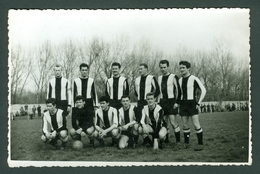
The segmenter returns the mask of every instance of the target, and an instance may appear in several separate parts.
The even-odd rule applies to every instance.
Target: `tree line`
[[[226,43],[215,41],[210,51],[201,50],[197,51],[193,51],[183,47],[173,50],[173,54],[167,55],[160,50],[153,47],[148,40],[143,39],[138,43],[131,45],[127,37],[123,36],[112,42],[106,42],[104,39],[96,37],[88,41],[85,40],[80,42],[69,40],[55,46],[51,41],[46,41],[42,44],[33,48],[26,49],[19,45],[11,45],[9,64],[10,71],[9,75],[10,79],[11,104],[34,103],[44,103],[46,98],[46,93],[48,81],[53,77],[53,72],[55,64],[60,64],[63,68],[63,76],[71,81],[79,76],[79,65],[84,62],[89,64],[89,76],[94,78],[98,96],[104,95],[106,80],[111,77],[111,65],[114,61],[122,64],[121,71],[122,75],[128,79],[132,101],[136,101],[134,94],[134,79],[139,76],[138,67],[140,63],[148,63],[149,73],[157,77],[160,76],[159,61],[163,59],[169,60],[171,72],[175,74],[179,75],[179,71],[178,64],[180,60],[187,60],[192,64],[191,73],[200,78],[207,90],[207,93],[204,101],[240,101],[249,99],[249,61],[247,57],[243,59],[237,59],[232,53]],[[26,85],[30,85],[30,89],[26,89]]]

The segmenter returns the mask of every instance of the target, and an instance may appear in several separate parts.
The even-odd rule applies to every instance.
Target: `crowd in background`
[[[212,113],[217,112],[238,111],[248,111],[249,109],[249,107],[248,102],[243,103],[241,102],[233,103],[235,102],[228,102],[224,104],[221,105],[217,103],[212,103],[208,102],[210,103],[202,103],[200,107],[200,112],[203,113]]]

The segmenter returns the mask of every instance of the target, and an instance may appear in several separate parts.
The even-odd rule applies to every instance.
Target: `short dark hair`
[[[187,61],[181,61],[180,60],[179,65],[183,65],[187,67],[185,68],[190,68],[191,66],[191,64]]]
[[[54,68],[58,67],[62,68],[62,67],[60,64],[56,64]]]
[[[52,103],[50,104],[55,105],[56,105],[56,99],[52,98],[50,98],[46,100],[46,104]]]
[[[148,69],[148,65],[144,63],[142,63],[138,66],[143,66],[147,69]]]
[[[75,102],[79,100],[80,100],[84,101],[84,97],[80,95],[79,95],[75,97]]]
[[[111,67],[116,66],[118,66],[120,70],[121,66],[121,64],[117,62],[113,62],[115,63],[112,63]]]
[[[80,71],[82,67],[87,67],[89,70],[89,68],[88,64],[84,63],[80,64],[79,68],[80,66]]]
[[[150,92],[146,94],[146,97],[151,96],[153,96],[155,99],[155,93],[151,92]]]
[[[159,65],[162,64],[167,64],[167,68],[169,65],[169,61],[167,60],[161,60],[159,64]]]
[[[128,98],[130,101],[130,96],[128,95],[124,95],[121,97],[121,101],[123,98]]]
[[[99,100],[99,102],[101,102],[106,101],[104,102],[109,103],[110,99],[109,97],[105,96],[101,96]]]

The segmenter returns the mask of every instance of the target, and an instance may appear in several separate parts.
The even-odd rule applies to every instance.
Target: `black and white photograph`
[[[45,166],[146,166],[233,165],[252,165],[252,133],[250,93],[250,10],[246,8],[208,8],[180,9],[156,9],[64,10],[8,10],[8,37],[9,41],[8,74],[9,83],[8,134],[8,167]]]

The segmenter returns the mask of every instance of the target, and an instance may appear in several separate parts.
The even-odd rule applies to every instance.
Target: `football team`
[[[62,77],[62,67],[59,65],[54,66],[55,78],[51,79],[48,84],[46,105],[47,109],[43,117],[43,131],[42,140],[49,143],[56,149],[65,149],[69,135],[75,143],[73,144],[83,146],[79,142],[84,137],[89,137],[90,146],[95,147],[99,147],[108,146],[106,138],[111,138],[111,146],[115,146],[119,149],[123,149],[128,147],[133,148],[140,146],[152,147],[154,149],[163,149],[163,145],[169,143],[170,137],[169,127],[171,126],[174,133],[175,139],[174,148],[178,149],[190,147],[189,139],[190,135],[189,119],[193,124],[196,132],[198,143],[193,149],[197,151],[203,150],[203,131],[199,121],[198,111],[201,103],[206,94],[206,90],[201,81],[195,76],[190,74],[191,63],[184,61],[179,61],[180,77],[170,72],[169,64],[169,60],[160,60],[159,65],[162,74],[156,80],[156,77],[148,73],[148,65],[144,63],[139,65],[139,70],[140,76],[135,79],[134,86],[134,91],[137,98],[137,105],[132,104],[129,94],[129,85],[127,79],[120,74],[121,64],[115,61],[111,66],[112,76],[106,82],[106,86],[105,95],[98,99],[94,79],[88,76],[89,72],[89,68],[88,64],[82,63],[79,67],[80,73],[80,77],[74,79],[71,85],[67,78]],[[177,121],[177,115],[180,115],[183,127],[184,143],[181,144],[180,126]],[[71,113],[71,123],[72,127],[68,132],[67,125],[67,116]]]

